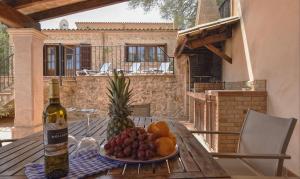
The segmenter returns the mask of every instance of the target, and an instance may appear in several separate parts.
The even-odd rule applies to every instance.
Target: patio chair
[[[215,157],[217,157],[216,161],[227,171],[229,175],[258,175],[277,176],[281,176],[283,172],[283,165],[284,159],[289,159],[292,158],[285,153],[297,120],[293,118],[280,118],[271,116],[251,110],[248,110],[243,126],[240,133],[232,132],[208,131],[192,131],[195,133],[218,134],[240,134],[240,136],[237,153],[210,153]]]
[[[141,65],[141,63],[133,63],[129,70],[129,73],[138,73]]]
[[[102,75],[108,73],[109,73],[109,68],[111,64],[112,63],[104,63],[101,67],[98,73],[94,74],[94,75],[98,76],[96,75]]]
[[[91,70],[85,69],[78,71],[76,71],[76,75],[79,76],[91,76],[98,75],[102,75],[109,72],[109,68],[111,64],[112,63],[104,63],[99,70],[100,71],[95,70]]]
[[[163,73],[167,73],[171,71],[169,71],[170,62],[162,62],[158,71]]]

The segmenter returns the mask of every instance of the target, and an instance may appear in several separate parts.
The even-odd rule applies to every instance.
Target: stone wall
[[[224,89],[224,83],[222,82],[218,82],[216,83],[194,83],[194,92],[205,92],[207,90],[220,90]]]
[[[266,91],[267,89],[266,80],[255,80],[253,81],[245,81],[229,82],[225,82],[225,89],[228,90],[241,90],[245,89],[245,90],[262,91]]]
[[[150,104],[150,115],[160,117],[168,117],[181,118],[183,115],[183,95],[181,89],[177,87],[179,85],[174,75],[137,75],[135,76],[129,76],[134,95],[132,99],[133,105],[141,105]],[[61,91],[61,103],[67,108],[74,107],[78,109],[89,108],[93,108],[98,110],[97,114],[103,117],[107,116],[108,108],[108,99],[106,95],[106,89],[108,76],[80,76],[75,79],[77,80],[64,78],[60,91]],[[44,83],[45,104],[47,101],[47,95],[48,91],[47,84],[49,77],[44,77]],[[84,117],[83,114],[76,113],[74,114],[70,114],[70,118],[78,119]]]

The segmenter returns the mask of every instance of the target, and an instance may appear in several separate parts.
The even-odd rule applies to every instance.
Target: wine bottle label
[[[48,120],[53,121],[57,121],[54,123],[48,123],[45,125],[44,136],[45,151],[45,155],[50,156],[54,156],[64,154],[68,152],[67,150],[68,148],[67,144],[68,138],[68,132],[66,120],[62,116],[58,115],[51,115],[51,114],[47,116]]]
[[[57,144],[66,142],[68,139],[68,129],[66,128],[62,129],[56,130],[48,130],[47,133],[47,144]]]

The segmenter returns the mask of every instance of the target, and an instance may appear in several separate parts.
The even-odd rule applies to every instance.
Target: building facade
[[[110,63],[109,70],[116,69],[121,69],[125,71],[129,70],[133,63],[140,63],[139,71],[148,71],[155,68],[159,68],[162,62],[168,62],[172,63],[173,52],[176,42],[177,29],[174,28],[172,23],[110,23],[88,22],[77,22],[77,29],[47,29],[42,31],[49,37],[45,40],[44,55],[44,76],[59,76],[60,73],[63,76],[68,76],[75,75],[75,71],[84,69],[93,70],[98,70],[106,63]]]
[[[178,64],[174,63],[173,56],[173,52],[176,45],[176,38],[178,29],[174,28],[172,23],[110,23],[88,22],[77,22],[77,29],[44,29],[43,33],[47,35],[44,47],[44,94],[47,95],[47,80],[55,76],[62,76],[61,96],[64,107],[74,107],[79,109],[88,108],[93,108],[98,110],[98,114],[102,116],[107,116],[107,111],[108,99],[106,95],[107,76],[113,69],[124,70],[131,80],[131,86],[133,90],[133,94],[132,104],[134,108],[134,115],[145,116],[170,117],[180,118],[184,116],[183,107],[183,98],[181,85],[181,81],[176,77],[180,74],[176,69]],[[75,73],[84,70],[93,70],[97,75],[82,76]],[[105,64],[110,64],[105,73],[99,73]],[[81,114],[77,113],[70,118],[82,118]],[[163,64],[168,66],[168,69],[161,69]],[[137,68],[132,68],[137,64],[139,64]],[[145,111],[139,114],[138,111]]]

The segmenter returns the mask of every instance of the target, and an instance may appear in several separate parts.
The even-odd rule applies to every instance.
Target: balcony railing
[[[10,47],[6,45],[0,45],[0,92],[1,92],[6,89],[11,87],[13,85],[14,81],[13,62],[13,54],[12,47]]]
[[[109,74],[115,69],[118,71],[122,71],[126,74],[174,74],[174,58],[168,56],[164,49],[160,48],[160,50],[156,50],[155,53],[151,53],[146,54],[146,50],[137,52],[129,55],[126,46],[97,46],[81,45],[77,46],[55,45],[46,45],[44,52],[44,76],[58,76],[75,77],[81,75],[86,75],[90,76],[97,75],[97,76]]]

